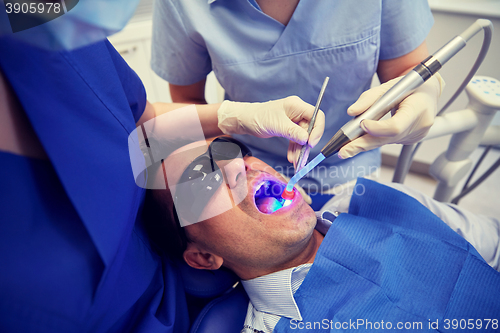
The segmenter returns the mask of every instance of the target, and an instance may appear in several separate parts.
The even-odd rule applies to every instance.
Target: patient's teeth
[[[259,210],[263,213],[268,214],[274,213],[274,212],[282,207],[281,203],[275,198],[273,197],[267,197],[258,201],[257,206]]]
[[[266,192],[269,187],[269,183],[268,181],[264,181],[258,185],[255,192],[257,193],[262,189]],[[264,187],[264,188],[261,187],[265,186]]]

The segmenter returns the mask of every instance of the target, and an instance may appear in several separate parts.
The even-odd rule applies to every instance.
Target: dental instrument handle
[[[405,98],[437,72],[442,66],[465,46],[467,41],[488,25],[489,20],[478,20],[459,36],[457,36],[437,51],[419,64],[408,73],[375,102],[369,109],[362,114],[354,118],[343,126],[322,149],[321,152],[326,158],[339,151],[342,147],[365,133],[361,126],[361,122],[366,119],[374,120],[378,120],[395,107]]]
[[[329,81],[329,77],[327,76],[324,81],[318,97],[312,117],[309,123],[308,130],[307,129],[308,135],[308,141],[315,123],[317,114],[320,108],[323,97],[325,91]],[[303,168],[304,165],[307,160],[307,158],[310,148],[307,141],[302,147],[300,152],[298,161],[296,165],[296,172]]]

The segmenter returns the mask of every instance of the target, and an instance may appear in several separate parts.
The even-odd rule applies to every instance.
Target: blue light
[[[325,156],[321,153],[320,153],[312,160],[307,164],[297,173],[291,178],[286,187],[286,190],[290,192],[293,188],[296,183],[305,175],[321,162],[325,159]]]
[[[283,207],[283,205],[277,200],[275,201],[274,201],[270,208],[272,212],[273,213],[279,209]]]
[[[256,205],[260,212],[267,214],[271,214],[282,208],[285,201],[281,196],[281,194],[284,188],[284,184],[271,181],[267,181],[261,185],[255,194],[255,201]]]

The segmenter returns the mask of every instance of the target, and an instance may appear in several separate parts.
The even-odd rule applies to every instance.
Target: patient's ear
[[[216,270],[222,266],[223,262],[223,258],[217,255],[208,252],[201,249],[194,243],[188,243],[187,247],[183,254],[183,257],[187,264],[192,267],[197,269]]]

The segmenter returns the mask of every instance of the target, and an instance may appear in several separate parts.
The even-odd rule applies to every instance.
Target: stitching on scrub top
[[[62,52],[60,53],[65,60],[75,71],[81,78],[93,93],[99,100],[102,104],[112,115],[123,128],[126,132],[128,134],[130,134],[126,127],[121,121],[108,106],[100,97],[96,92],[92,85],[89,84],[89,83],[82,74],[76,63],[75,64],[69,56],[63,52]]]

